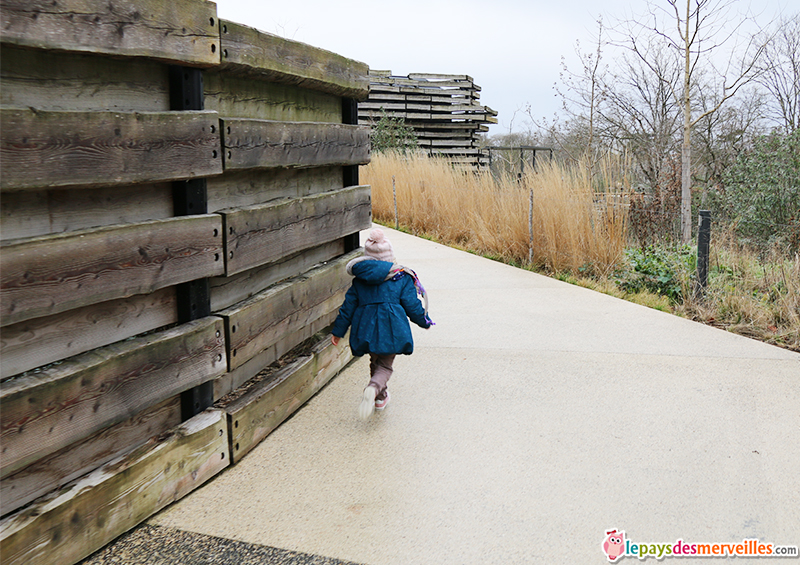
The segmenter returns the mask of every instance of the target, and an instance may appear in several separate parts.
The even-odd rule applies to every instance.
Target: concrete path
[[[150,520],[150,524],[312,555],[374,565],[444,564],[607,563],[601,545],[607,529],[621,529],[632,543],[740,543],[745,539],[800,546],[800,355],[387,229],[400,262],[416,270],[429,292],[431,315],[437,325],[428,332],[415,327],[416,353],[396,360],[391,404],[366,423],[357,419],[357,406],[368,377],[368,361],[358,359],[239,464]],[[771,559],[769,563],[800,563],[800,559]],[[680,563],[705,563],[708,559],[682,558]]]

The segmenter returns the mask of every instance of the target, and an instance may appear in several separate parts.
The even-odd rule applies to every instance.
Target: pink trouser
[[[392,365],[395,358],[395,354],[387,355],[379,355],[370,353],[370,374],[371,376],[369,385],[374,386],[377,390],[377,398],[382,399],[386,393],[387,384],[393,372]]]

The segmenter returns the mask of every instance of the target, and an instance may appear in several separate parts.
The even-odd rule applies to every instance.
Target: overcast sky
[[[216,0],[219,17],[322,48],[365,63],[372,69],[390,70],[397,75],[416,73],[467,74],[482,88],[481,102],[497,111],[499,123],[490,127],[490,135],[521,129],[524,117],[514,112],[530,104],[536,117],[551,116],[561,108],[552,86],[558,81],[562,55],[571,69],[578,70],[574,43],[580,39],[583,51],[590,50],[598,16],[602,14],[606,25],[633,13],[641,13],[646,6],[645,0],[403,0],[390,2],[381,0]],[[796,13],[798,0],[758,0],[761,19],[769,22],[777,11]],[[745,10],[750,2],[735,0]]]

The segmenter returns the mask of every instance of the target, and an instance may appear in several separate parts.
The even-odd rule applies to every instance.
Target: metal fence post
[[[709,259],[711,216],[711,212],[707,210],[699,210],[699,219],[697,253],[697,285],[695,291],[697,295],[702,294],[705,290],[707,283]]]
[[[169,79],[170,109],[174,111],[204,110],[204,97],[203,74],[201,69],[172,66],[169,70]],[[178,321],[184,323],[211,315],[209,279],[199,279],[177,285],[176,290]],[[183,181],[174,181],[172,186],[174,215],[181,216],[207,213],[207,189],[205,177]],[[213,404],[213,381],[209,381],[198,386],[181,393],[181,414],[184,421],[201,412]]]

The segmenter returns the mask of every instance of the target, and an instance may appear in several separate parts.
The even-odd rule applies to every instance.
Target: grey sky
[[[568,0],[544,1],[505,0],[477,1],[408,0],[388,2],[380,0],[293,0],[280,2],[259,0],[216,0],[219,17],[319,47],[366,63],[373,69],[390,70],[396,74],[425,73],[468,74],[482,87],[481,102],[499,112],[499,124],[491,126],[490,135],[521,129],[522,117],[518,116],[512,126],[513,113],[530,102],[536,117],[551,116],[561,108],[552,86],[558,80],[563,55],[571,68],[577,69],[574,45],[579,39],[583,50],[590,50],[598,16],[602,13],[606,24],[631,12],[641,13],[646,6],[645,0]],[[797,11],[799,0],[761,0],[760,4],[766,22],[780,9]],[[742,7],[746,9],[748,3],[742,0]]]

